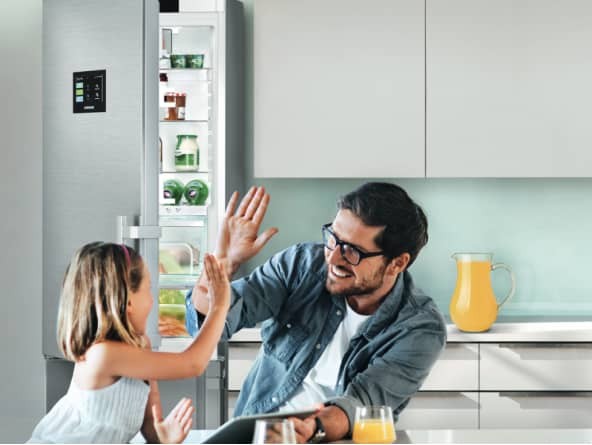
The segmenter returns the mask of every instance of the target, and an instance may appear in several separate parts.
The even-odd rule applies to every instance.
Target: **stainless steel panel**
[[[81,245],[94,240],[115,241],[117,215],[142,215],[142,223],[156,225],[157,209],[156,174],[146,170],[152,162],[157,169],[158,156],[156,131],[157,107],[157,84],[145,70],[147,65],[154,64],[154,79],[156,75],[158,4],[156,0],[105,0],[98,2],[74,0],[45,0],[43,17],[43,129],[44,133],[43,206],[43,353],[49,356],[60,356],[55,339],[57,309],[62,278],[71,255]],[[106,68],[107,73],[106,112],[78,114],[72,113],[72,72]],[[155,242],[142,244],[142,253],[155,274],[158,250]],[[156,329],[156,314],[152,314],[151,325]],[[141,186],[154,180],[154,186]],[[154,218],[149,217],[153,205]]]

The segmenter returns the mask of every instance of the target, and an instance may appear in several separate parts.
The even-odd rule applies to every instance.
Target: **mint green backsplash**
[[[592,217],[592,180],[486,179],[416,180],[388,180],[400,185],[425,209],[429,223],[429,241],[410,270],[418,286],[431,295],[444,313],[448,315],[448,306],[456,280],[456,266],[451,254],[461,251],[494,252],[494,261],[506,263],[515,271],[517,284],[516,295],[500,311],[500,316],[540,315],[545,316],[592,316],[592,237],[589,230]],[[254,262],[258,264],[274,253],[294,243],[305,240],[320,241],[320,226],[335,216],[337,198],[365,181],[360,180],[306,179],[269,179],[256,181],[268,189],[272,197],[264,227],[277,226],[280,230]],[[509,276],[502,270],[492,272],[493,289],[500,300],[510,287]]]
[[[517,283],[516,295],[500,311],[500,316],[539,316],[592,317],[592,179],[384,179],[402,186],[425,210],[429,224],[429,241],[410,270],[417,285],[433,298],[446,315],[456,279],[456,266],[451,254],[461,251],[485,251],[494,253],[494,262],[504,262],[515,271]],[[267,179],[253,178],[253,139],[252,0],[244,0],[246,20],[246,161],[248,184],[264,185],[271,194],[271,202],[263,227],[277,226],[280,231],[247,267],[254,267],[276,252],[299,241],[320,241],[320,226],[335,217],[337,198],[363,183],[364,179]],[[510,279],[503,270],[492,272],[493,290],[500,300],[510,288]],[[292,136],[306,141],[306,128],[301,133]],[[362,162],[381,162],[369,159]]]

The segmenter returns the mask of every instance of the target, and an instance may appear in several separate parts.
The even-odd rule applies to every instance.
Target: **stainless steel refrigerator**
[[[43,0],[43,353],[45,358],[47,411],[67,390],[74,364],[64,360],[56,342],[56,323],[61,282],[72,253],[85,243],[97,240],[128,243],[137,247],[151,270],[154,298],[164,288],[180,291],[190,288],[200,270],[203,251],[212,250],[217,224],[223,213],[225,200],[234,189],[242,190],[242,103],[242,9],[239,1],[196,1],[194,10],[175,14],[159,14],[159,0]],[[224,420],[226,409],[224,359],[220,356],[211,361],[206,374],[200,378],[160,383],[165,412],[182,396],[191,396],[197,406],[194,426],[214,428]],[[163,168],[162,140],[167,138],[168,153],[173,153],[174,135],[188,132],[199,133],[202,153],[201,166],[193,171],[175,171],[174,163]],[[200,65],[185,70],[163,65],[162,60],[175,52],[174,41],[179,29],[209,35],[209,44],[204,46]],[[199,246],[189,248],[192,259],[191,269],[168,275],[162,273],[162,237],[184,237],[197,237]],[[187,103],[187,118],[167,121],[159,81],[159,68],[184,88],[197,94],[192,107]],[[199,177],[209,185],[208,201],[196,207],[181,202],[174,206],[163,198],[163,182],[172,177],[186,182]],[[187,344],[188,338],[163,338],[159,332],[159,304],[155,304],[150,315],[148,331],[154,348],[162,348],[170,339],[178,349]],[[206,110],[198,117],[197,103],[201,103]],[[191,245],[181,238],[177,244]]]

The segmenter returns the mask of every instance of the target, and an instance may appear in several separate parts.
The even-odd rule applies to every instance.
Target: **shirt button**
[[[339,310],[337,310],[336,313],[339,317],[341,315],[341,311]]]
[[[316,349],[320,349],[321,348],[321,344],[316,344]]]
[[[289,322],[286,326],[287,328],[291,328],[292,326]]]

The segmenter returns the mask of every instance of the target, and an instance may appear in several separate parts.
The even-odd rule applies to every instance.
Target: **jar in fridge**
[[[184,93],[179,93],[175,95],[176,112],[178,121],[179,120],[185,120],[186,98],[186,94]]]
[[[177,137],[177,143],[175,153],[175,169],[178,171],[197,171],[199,167],[199,147],[197,141],[197,135],[191,134],[179,134]]]

